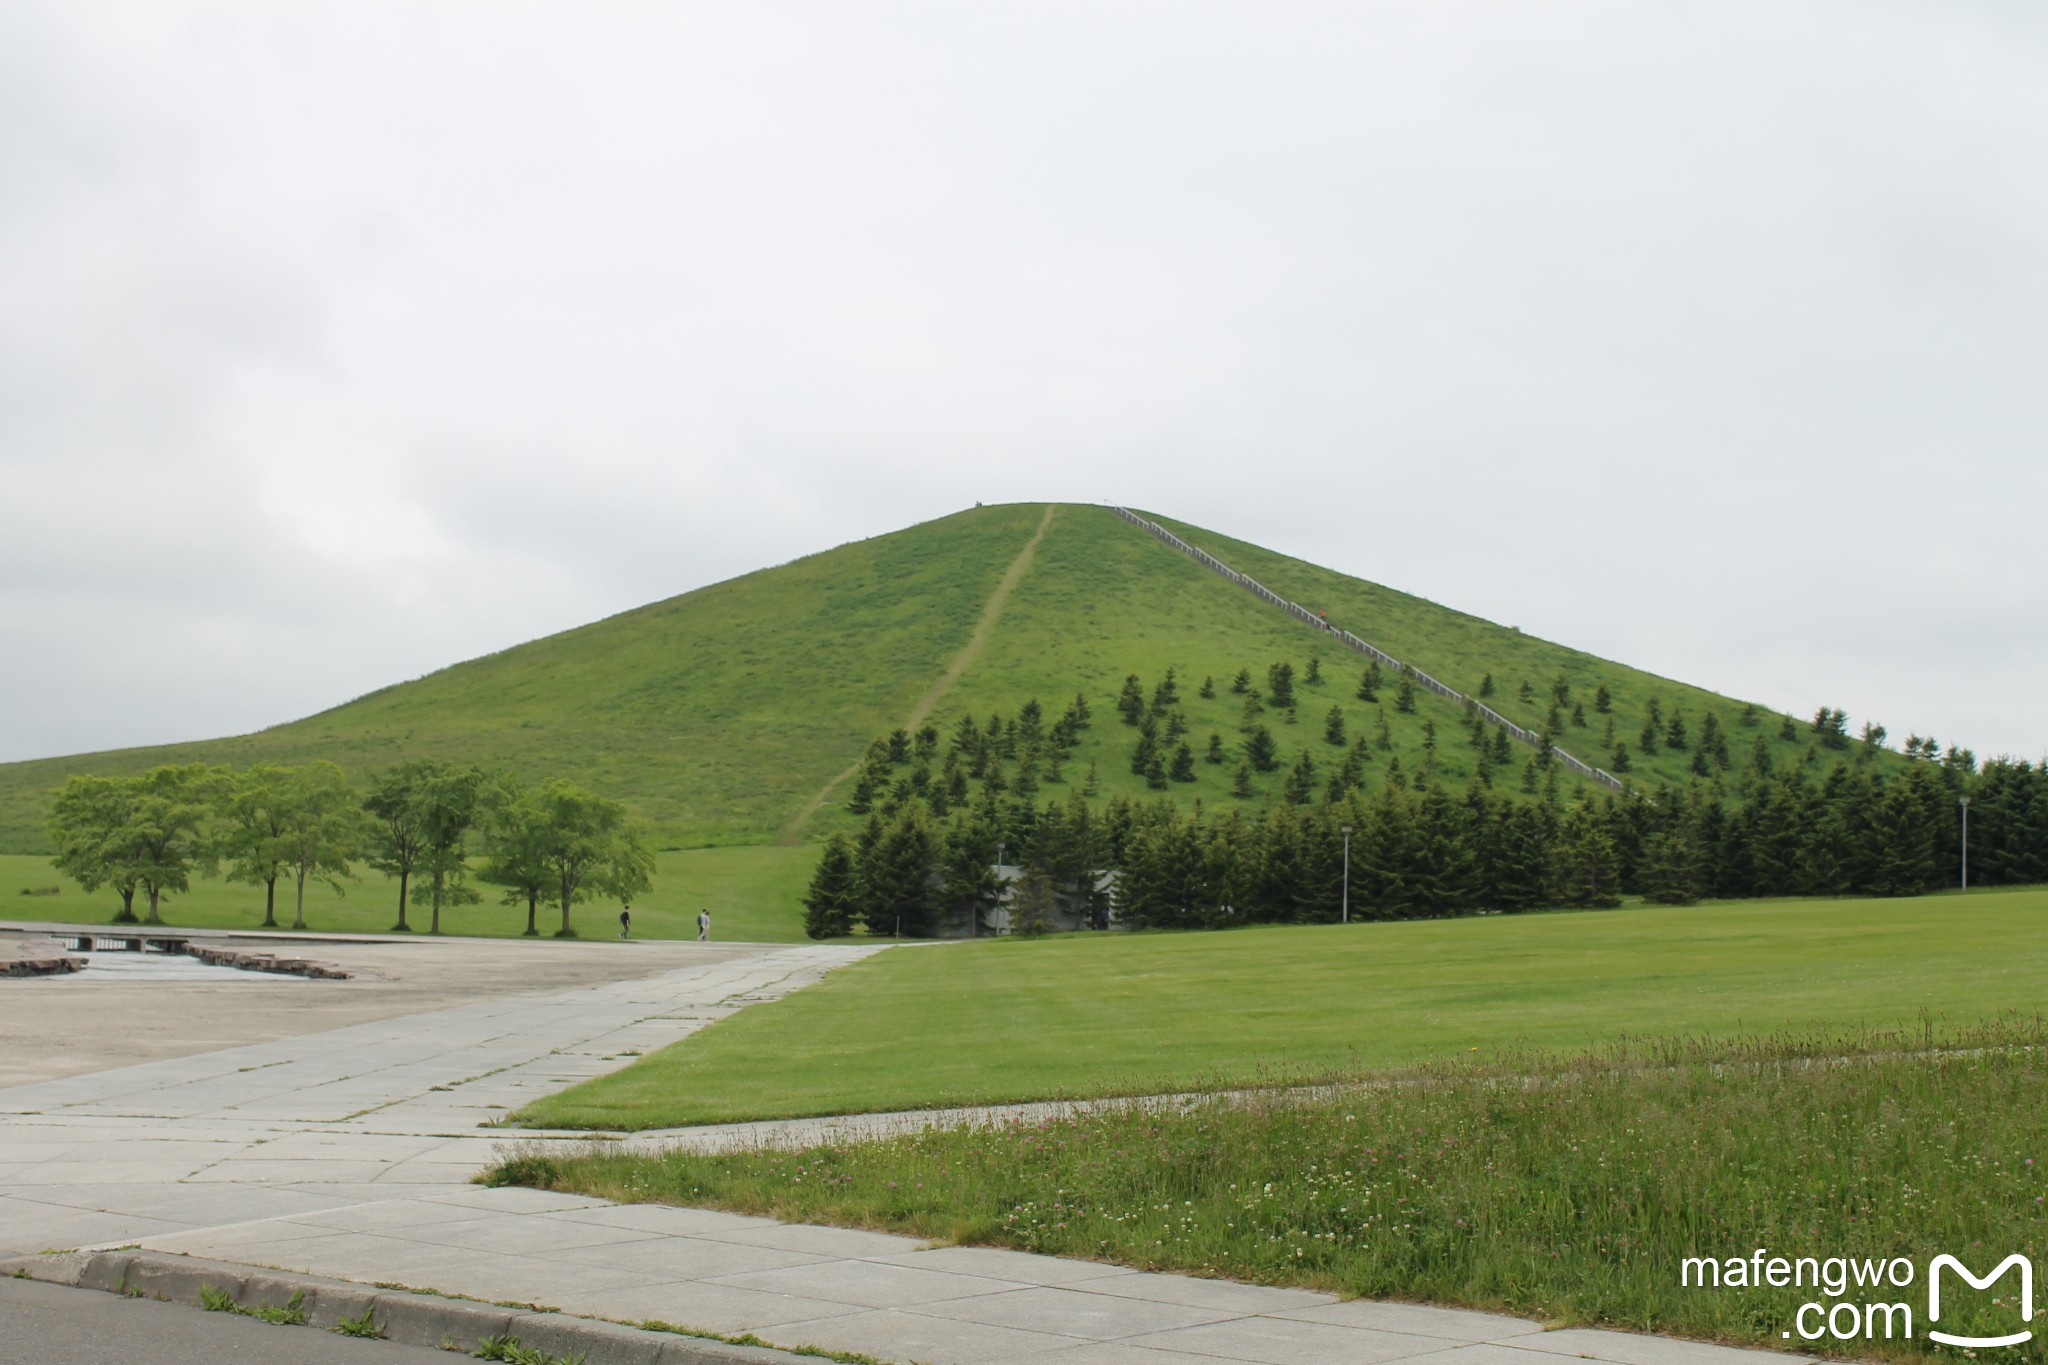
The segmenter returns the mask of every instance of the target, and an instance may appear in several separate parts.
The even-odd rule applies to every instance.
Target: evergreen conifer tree
[[[1305,686],[1321,686],[1324,680],[1321,673],[1319,656],[1312,655],[1305,670],[1302,680]]]
[[[1252,674],[1248,668],[1241,668],[1234,677],[1231,686],[1231,691],[1235,694],[1243,694],[1250,688]]]
[[[1140,730],[1139,737],[1130,760],[1130,770],[1134,775],[1143,776],[1148,766],[1157,755],[1158,739],[1154,726],[1148,725]]]
[[[1610,713],[1612,708],[1612,700],[1610,690],[1603,684],[1596,686],[1594,705],[1596,713],[1606,714]]]
[[[1370,703],[1376,703],[1378,699],[1378,691],[1383,682],[1382,672],[1377,660],[1369,661],[1361,676],[1361,681],[1356,694],[1358,700]]]
[[[1513,742],[1506,728],[1495,728],[1491,743],[1491,757],[1496,767],[1504,767],[1511,763],[1513,758]]]
[[[860,881],[855,843],[844,831],[838,831],[828,838],[804,900],[806,908],[805,931],[810,938],[819,939],[838,937],[851,933],[855,922],[863,919]]]
[[[1609,908],[1619,905],[1619,865],[1614,842],[1596,805],[1584,796],[1569,807],[1560,822],[1553,860],[1557,904],[1590,908]]]
[[[1341,747],[1347,743],[1344,718],[1341,707],[1332,706],[1326,717],[1324,738],[1327,743]]]
[[[1205,757],[1207,762],[1220,765],[1225,762],[1225,755],[1222,737],[1219,733],[1212,732],[1209,740]]]
[[[1666,747],[1672,750],[1683,751],[1689,747],[1688,731],[1682,713],[1675,708],[1666,729],[1664,740]]]
[[[1703,872],[1701,853],[1689,830],[1680,827],[1659,832],[1646,841],[1637,879],[1645,899],[1657,904],[1688,905],[1696,902],[1702,890]]]
[[[1099,795],[1100,789],[1099,777],[1095,764],[1091,761],[1086,771],[1080,793],[1085,797],[1094,797]]]
[[[1143,720],[1145,715],[1145,699],[1141,684],[1136,673],[1127,676],[1118,700],[1118,712],[1126,725],[1138,726]]]
[[[1709,710],[1701,723],[1698,747],[1700,753],[1711,760],[1719,770],[1726,770],[1730,765],[1726,736],[1716,712]]]
[[[1212,676],[1205,676],[1198,692],[1199,696],[1204,699],[1212,699],[1215,695],[1215,688]]]
[[[1240,724],[1241,729],[1250,729],[1264,710],[1261,694],[1255,689],[1245,691]]]
[[[1295,805],[1307,805],[1313,799],[1315,791],[1315,766],[1312,756],[1304,749],[1290,771],[1283,788],[1284,795],[1288,802]]]
[[[1582,703],[1574,703],[1570,718],[1570,723],[1575,728],[1587,728],[1589,723]]]
[[[1248,799],[1254,795],[1252,772],[1248,764],[1240,763],[1233,776],[1232,795],[1240,799]]]
[[[1493,676],[1490,672],[1484,675],[1480,684],[1477,694],[1480,699],[1492,698],[1496,693],[1496,687]]]
[[[1294,671],[1291,664],[1283,661],[1269,666],[1267,673],[1269,685],[1268,691],[1271,704],[1276,709],[1288,709],[1295,705],[1293,689],[1294,681]]]
[[[1193,751],[1189,745],[1182,743],[1176,747],[1169,775],[1171,780],[1184,783],[1196,781],[1195,761]]]
[[[1273,771],[1278,767],[1277,746],[1269,729],[1261,724],[1251,727],[1244,748],[1246,757],[1256,771],[1263,772]]]
[[[1610,771],[1616,774],[1623,774],[1629,772],[1632,765],[1630,754],[1626,744],[1616,744],[1613,749],[1610,760]]]
[[[1396,687],[1395,710],[1403,714],[1413,714],[1416,708],[1416,691],[1411,679],[1403,675]]]
[[[1039,790],[1037,750],[1027,748],[1021,754],[1011,788],[1020,800],[1030,800]]]

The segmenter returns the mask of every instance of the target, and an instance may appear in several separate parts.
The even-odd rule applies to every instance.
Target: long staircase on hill
[[[1110,505],[1113,512],[1259,598],[1337,639],[1341,644],[1392,669],[1429,690],[1470,709],[1523,744],[1540,751],[1544,748],[1542,736],[1510,721],[1491,708],[1401,661],[1352,633],[1334,626],[1321,616],[1285,598],[1157,524],[1121,506]],[[1562,766],[1616,792],[1624,789],[1624,783],[1610,773],[1588,764],[1552,743],[1548,752]]]

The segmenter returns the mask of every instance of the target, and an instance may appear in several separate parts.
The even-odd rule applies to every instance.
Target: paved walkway
[[[535,1096],[611,1069],[753,1002],[773,998],[878,948],[766,947],[641,980],[387,1019],[309,1036],[0,1090],[0,1255],[126,1244],[362,1281],[391,1283],[629,1322],[656,1319],[718,1333],[751,1332],[774,1344],[858,1351],[889,1361],[1136,1365],[1229,1361],[1382,1363],[1430,1355],[1433,1365],[1555,1365],[1566,1356],[1637,1365],[1726,1365],[1789,1358],[1608,1332],[1552,1331],[1520,1319],[1132,1271],[1109,1265],[981,1248],[924,1248],[915,1239],[651,1205],[619,1206],[576,1196],[468,1184],[508,1137],[478,1127]],[[665,1135],[706,1144],[761,1137],[758,1125]],[[806,1133],[848,1120],[792,1126]]]

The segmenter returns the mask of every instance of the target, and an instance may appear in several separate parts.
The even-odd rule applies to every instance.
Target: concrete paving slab
[[[1072,1288],[1039,1287],[920,1305],[918,1311],[943,1318],[1071,1336],[1107,1340],[1132,1337],[1239,1318],[1244,1315],[1225,1309],[1188,1307],[1176,1304],[1115,1297]]]
[[[1544,1332],[1543,1324],[1510,1316],[1431,1306],[1382,1301],[1356,1300],[1269,1311],[1275,1316],[1340,1326],[1435,1337],[1450,1340],[1468,1342],[1508,1340]]]
[[[1428,1365],[1557,1365],[1558,1355],[1525,1349],[1519,1344],[1483,1343],[1459,1346],[1444,1346],[1439,1342],[1439,1350],[1427,1357]]]
[[[458,1184],[420,1196],[438,1203],[481,1210],[532,1213],[595,1209],[610,1207],[605,1201],[586,1197],[511,1186],[491,1188]]]
[[[633,1241],[533,1253],[540,1259],[634,1271],[677,1281],[711,1279],[752,1271],[821,1264],[828,1259],[780,1249],[702,1239],[670,1237],[651,1233],[635,1233]]]
[[[714,1210],[651,1204],[616,1205],[597,1204],[564,1211],[556,1215],[566,1221],[589,1222],[611,1226],[640,1228],[670,1236],[694,1236],[717,1237],[738,1229],[755,1228],[767,1229],[784,1226],[775,1220]]]
[[[294,1219],[295,1223],[339,1231],[384,1233],[394,1229],[447,1222],[449,1218],[448,1206],[399,1198],[386,1198],[380,1200],[306,1213]]]
[[[534,1258],[500,1256],[474,1264],[463,1262],[456,1292],[493,1301],[528,1303],[574,1312],[606,1317],[602,1306],[608,1292],[631,1288],[643,1288],[665,1282],[658,1277],[615,1269],[539,1261]]]
[[[791,1251],[822,1257],[856,1258],[872,1256],[886,1257],[901,1254],[905,1239],[901,1236],[834,1227],[774,1224],[767,1227],[742,1228],[723,1232],[705,1232],[698,1235],[717,1240]],[[918,1268],[936,1270],[933,1265]]]
[[[833,1261],[815,1265],[714,1277],[710,1282],[771,1292],[789,1293],[876,1308],[895,1308],[1030,1287],[1022,1283],[924,1270],[872,1261]]]
[[[513,1255],[568,1250],[580,1247],[654,1240],[654,1234],[593,1224],[561,1222],[541,1216],[496,1216],[413,1224],[387,1229],[383,1235],[451,1248],[466,1248]]]
[[[1294,1365],[1305,1360],[1322,1365],[1376,1365],[1444,1351],[1447,1343],[1439,1339],[1267,1317],[1250,1317],[1126,1338],[1127,1344],[1276,1365]]]
[[[1127,1342],[1092,1342],[1055,1349],[1021,1359],[1031,1365],[1218,1365],[1219,1357],[1133,1346]]]
[[[1079,1338],[991,1325],[953,1321],[913,1312],[885,1309],[762,1329],[762,1338],[786,1347],[799,1344],[826,1349],[858,1352],[891,1361],[915,1361],[922,1365],[998,1365],[1002,1362],[1028,1360],[1056,1348],[1081,1344]]]
[[[1112,1277],[1128,1277],[1140,1274],[1133,1268],[1098,1262],[1049,1257],[1027,1252],[981,1247],[925,1247],[889,1255],[869,1255],[866,1259],[917,1268],[1040,1285],[1087,1283],[1091,1288],[1099,1288],[1097,1282]]]
[[[802,1325],[818,1319],[847,1316],[869,1311],[859,1306],[697,1282],[665,1282],[643,1287],[607,1291],[595,1300],[598,1313],[622,1321],[643,1322],[651,1319],[700,1330],[732,1335],[778,1328],[778,1340],[787,1345],[804,1345]]]
[[[1332,1306],[1336,1302],[1332,1296],[1307,1290],[1242,1284],[1232,1281],[1150,1272],[1083,1282],[1089,1291],[1103,1295],[1208,1309],[1231,1315],[1274,1314]]]
[[[1514,1346],[1551,1355],[1565,1355],[1629,1365],[1763,1365],[1785,1365],[1803,1358],[1784,1353],[1731,1347],[1637,1334],[1587,1329],[1564,1329],[1516,1340]]]

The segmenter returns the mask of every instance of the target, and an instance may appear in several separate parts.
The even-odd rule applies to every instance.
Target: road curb
[[[0,1260],[0,1275],[199,1306],[202,1288],[228,1291],[240,1307],[282,1307],[298,1294],[310,1328],[331,1330],[344,1318],[358,1321],[370,1314],[389,1341],[418,1346],[471,1351],[486,1337],[514,1337],[523,1345],[563,1357],[582,1353],[589,1365],[793,1365],[813,1359],[778,1350],[648,1330],[561,1313],[502,1306],[164,1253],[116,1251],[54,1253]]]

